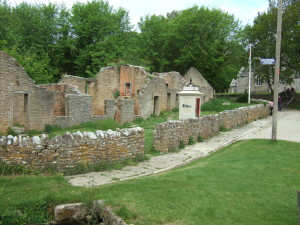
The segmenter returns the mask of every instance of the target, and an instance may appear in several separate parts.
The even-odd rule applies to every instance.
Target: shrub
[[[248,95],[249,94],[245,93],[244,94],[237,97],[236,102],[238,102],[243,103],[248,102]]]
[[[57,131],[61,129],[59,126],[49,125],[51,124],[46,124],[44,128],[44,132],[47,133],[51,133],[55,131]]]
[[[198,142],[203,142],[205,140],[199,135],[197,139]]]
[[[41,131],[37,130],[28,130],[27,133],[30,137],[34,137],[33,136],[41,134]]]
[[[230,130],[229,129],[225,128],[222,124],[220,127],[220,131],[222,132],[226,132]]]
[[[173,108],[171,111],[174,113],[178,113],[179,112],[179,108],[175,107],[177,108]]]
[[[188,145],[194,145],[196,142],[194,138],[195,137],[190,136],[189,138]]]
[[[179,144],[179,149],[184,149],[185,148],[185,144],[183,140],[181,140]]]
[[[7,130],[7,135],[18,136],[18,134],[10,127],[8,127]]]

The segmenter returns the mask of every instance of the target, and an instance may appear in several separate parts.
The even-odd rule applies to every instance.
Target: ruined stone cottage
[[[210,100],[213,95],[213,89],[195,68],[191,68],[183,78],[178,72],[173,72],[149,74],[142,67],[136,66],[105,67],[100,70],[98,74],[93,78],[85,78],[68,75],[64,76],[58,83],[52,84],[36,85],[18,62],[6,53],[0,51],[0,133],[5,134],[8,128],[16,125],[21,126],[28,130],[33,129],[42,130],[46,124],[55,125],[66,127],[85,122],[99,119],[112,118],[122,123],[132,121],[138,117],[146,118],[152,114],[158,115],[163,110],[170,110],[178,105],[178,93],[191,77],[194,83],[204,95],[202,102]]]

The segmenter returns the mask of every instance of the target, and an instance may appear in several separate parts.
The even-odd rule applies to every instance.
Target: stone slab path
[[[255,139],[260,138],[267,139],[271,139],[271,128],[272,116],[264,119],[258,120],[227,132],[221,132],[220,134],[202,142],[189,146],[177,153],[170,153],[163,155],[150,157],[150,160],[140,163],[136,166],[127,166],[120,170],[116,170],[100,172],[95,172],[65,177],[72,185],[88,187],[108,184],[140,177],[148,175],[160,173],[189,163],[195,160],[206,156],[238,140],[245,139]],[[279,139],[300,142],[300,111],[293,110],[283,111],[278,113],[278,126],[277,128],[278,132],[277,139]]]

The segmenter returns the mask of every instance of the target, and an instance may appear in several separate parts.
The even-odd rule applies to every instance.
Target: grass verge
[[[119,214],[125,218],[128,224],[142,225],[171,224],[181,225],[212,224],[233,225],[237,224],[250,225],[268,225],[297,224],[297,212],[296,195],[300,187],[300,166],[299,162],[300,152],[300,144],[286,141],[278,141],[274,144],[268,140],[248,140],[235,143],[209,156],[196,161],[189,165],[161,174],[99,187],[87,188],[71,187],[62,177],[56,176],[45,177],[35,176],[0,177],[0,224],[27,224],[18,222],[19,214],[27,215],[26,221],[37,220],[42,221],[40,217],[34,219],[36,215],[30,209],[35,205],[37,212],[51,211],[51,206],[58,203],[85,202],[103,198],[111,206],[122,206],[122,210],[117,210]],[[44,220],[49,219],[49,214],[41,214]],[[9,216],[13,212],[15,217]]]

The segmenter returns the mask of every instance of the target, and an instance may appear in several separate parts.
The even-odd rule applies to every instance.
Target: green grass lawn
[[[71,187],[62,177],[56,176],[43,177],[35,176],[0,177],[0,224],[27,224],[22,222],[42,221],[48,214],[43,214],[49,207],[59,203],[82,202],[103,199],[112,206],[118,206],[117,212],[130,224],[141,225],[163,224],[182,225],[201,224],[210,225],[235,225],[239,224],[248,225],[297,225],[297,192],[300,188],[300,143],[281,141],[272,144],[269,140],[248,140],[235,143],[209,156],[196,161],[189,165],[161,174],[99,187],[85,188]]]

